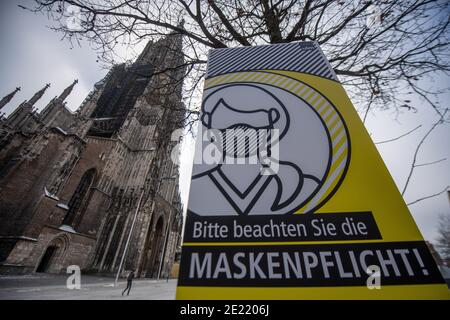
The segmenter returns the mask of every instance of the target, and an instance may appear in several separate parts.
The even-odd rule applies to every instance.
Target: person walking
[[[127,285],[125,289],[123,290],[122,295],[122,297],[127,290],[128,290],[127,295],[128,296],[130,292],[132,286],[132,282],[134,278],[134,271],[132,271],[128,274],[127,279]]]

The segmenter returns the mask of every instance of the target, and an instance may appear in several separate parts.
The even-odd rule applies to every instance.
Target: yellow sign
[[[319,47],[311,42],[216,50],[210,53],[192,176],[177,294],[177,299],[448,299],[449,291],[423,239],[389,173],[349,99]]]

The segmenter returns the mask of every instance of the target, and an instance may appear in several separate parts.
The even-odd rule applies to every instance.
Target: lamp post
[[[162,266],[164,262],[166,251],[167,244],[169,231],[170,229],[172,214],[172,209],[169,214],[169,217],[167,225],[165,234],[165,238],[163,246],[163,252],[161,257],[160,262],[158,269],[157,281],[158,280],[160,279],[160,277]],[[167,179],[175,179],[176,177],[177,176],[173,176],[169,178]]]
[[[135,213],[133,219],[129,234],[128,235],[127,241],[125,245],[124,252],[122,256],[116,276],[114,284],[114,286],[117,286],[118,281],[127,253],[129,245],[134,228],[138,213],[140,209],[142,201],[143,198],[145,193],[145,189],[143,187],[142,190]],[[175,176],[171,176],[173,177],[165,177],[158,179],[158,185],[157,190],[159,190],[160,185],[163,180],[174,179],[177,177]],[[154,201],[156,196],[157,191],[156,191],[152,201]],[[159,279],[160,269],[159,269],[158,274],[158,281]],[[170,219],[171,217],[169,215],[169,222],[170,224]],[[166,241],[167,239],[167,233],[166,235]],[[160,266],[159,268],[161,268],[161,264]]]
[[[118,279],[120,275],[127,252],[129,244],[136,220],[144,194],[144,188],[141,189],[143,189],[140,196],[136,210],[134,215],[132,224],[130,230],[125,247],[123,255],[122,255],[118,270],[116,276],[114,284],[114,286],[117,286]]]
[[[171,210],[169,217],[169,222],[167,225],[166,231],[164,244],[162,258],[160,261],[160,265],[159,266],[157,280],[161,279],[160,278],[161,273],[167,249],[169,234],[171,228],[171,224],[172,212]],[[174,209],[177,210],[177,208]]]
[[[168,239],[169,229],[171,224],[172,210],[169,215],[168,223],[166,228],[164,244],[163,249],[162,257],[161,257],[159,266],[158,271],[157,280],[161,279],[160,278],[160,277],[162,266],[164,262],[166,251],[167,243]]]

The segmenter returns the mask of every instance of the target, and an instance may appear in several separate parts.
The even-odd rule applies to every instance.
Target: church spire
[[[15,90],[10,93],[2,98],[0,101],[0,110],[9,102],[10,102],[16,93],[22,89],[20,87],[16,87]]]
[[[32,98],[28,101],[28,105],[29,104],[32,106],[42,97],[45,92],[50,86],[50,85],[48,82],[43,88],[34,94]]]
[[[75,79],[71,85],[66,88],[58,98],[59,99],[62,101],[64,101],[66,99],[73,89],[74,85],[78,83],[78,79]]]

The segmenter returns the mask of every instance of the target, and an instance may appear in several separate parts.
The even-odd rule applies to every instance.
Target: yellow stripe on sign
[[[267,82],[268,77],[269,79],[269,74],[263,73],[262,72],[263,77],[262,75],[261,82],[265,83],[266,82]]]
[[[326,120],[326,125],[328,129],[329,131],[332,124],[333,124],[338,117],[338,115],[335,111],[333,114],[333,116]]]
[[[244,80],[252,74],[246,73],[240,73],[242,74],[238,77],[240,81],[246,81]]]
[[[301,94],[307,90],[308,90],[308,87],[303,84],[300,83],[299,87],[295,91],[291,92],[296,95],[300,98],[302,98]]]
[[[343,126],[342,121],[338,118],[328,127],[329,129],[330,136],[333,136],[338,129]]]
[[[333,157],[335,153],[346,139],[344,139],[345,135],[344,131],[342,129],[340,132],[332,141]]]
[[[288,80],[289,80],[289,79],[285,77],[277,80],[277,84],[278,86],[282,86],[283,88],[283,84]]]
[[[332,108],[332,112],[323,118],[324,122],[326,122],[326,123],[337,114],[335,110],[333,109]]]
[[[255,79],[255,81],[259,81],[262,77],[263,79],[264,74],[262,73],[258,73],[255,75],[257,75]]]
[[[333,132],[330,131],[330,137],[333,142],[339,134],[344,131],[344,129],[342,125],[339,125],[342,123],[338,123],[340,124],[337,126],[335,126],[335,130],[331,131]]]
[[[294,82],[292,86],[291,86],[287,89],[285,89],[292,93],[293,91],[297,90],[302,86],[298,83]]]
[[[273,82],[273,78],[274,79],[272,75],[268,74],[262,79],[264,80],[260,82],[264,84],[269,84]]]
[[[294,80],[290,79],[288,79],[288,80],[283,86],[284,89],[290,92],[291,92],[291,88],[297,86],[298,86],[298,82]]]
[[[276,79],[274,83],[275,86],[280,88],[284,88],[285,83],[287,79]]]
[[[309,103],[313,96],[317,94],[315,91],[311,90],[310,90],[310,93],[307,97],[306,95],[305,101],[306,99]]]
[[[251,76],[245,81],[252,82],[256,82],[260,75],[259,74],[255,74]]]
[[[229,78],[224,80],[226,81],[222,81],[221,84],[224,83],[237,81],[235,80],[242,76],[242,73],[238,73],[233,75],[229,77],[227,77]]]
[[[319,114],[320,115],[327,110],[328,106],[327,102],[326,102],[322,104],[318,110],[317,108],[317,111]]]
[[[335,152],[333,156],[332,167],[331,165],[330,171],[322,189],[322,191],[318,194],[305,205],[304,208],[298,211],[299,213],[303,213],[312,209],[315,205],[323,200],[328,194],[331,189],[337,184],[339,176],[345,164],[347,157],[347,145],[345,139],[341,139],[339,144],[335,147],[339,148]]]
[[[322,119],[332,111],[332,107],[327,103],[323,109],[324,110],[321,110],[320,114]]]
[[[274,76],[272,77],[270,77],[270,84],[274,86],[276,86],[276,84],[278,81],[279,80],[278,77]]]
[[[315,110],[317,110],[325,101],[325,99],[319,95],[319,99],[316,100],[313,104],[314,105],[312,105]]]
[[[214,86],[215,84],[223,79],[222,77],[216,77],[218,78],[208,79],[205,81],[205,87],[207,87]]]
[[[285,88],[287,89],[287,90],[291,92],[295,90],[300,84],[298,81],[292,80],[291,83],[291,85]]]
[[[443,284],[403,285],[382,285],[380,290],[371,290],[364,286],[357,286],[345,287],[341,286],[335,287],[268,287],[261,288],[243,287],[195,287],[181,286],[177,287],[177,299],[186,300],[190,300],[197,299],[202,300],[206,299],[219,300],[324,300],[365,300],[369,299],[374,300],[398,300],[421,299],[435,300],[448,299],[448,286]]]
[[[330,172],[331,172],[338,166],[338,162],[340,162],[342,156],[347,156],[347,152],[348,148],[347,142],[344,138],[343,142],[338,143],[337,148],[333,153],[332,166],[331,164]]]
[[[323,98],[322,100],[315,104],[314,107],[317,112],[319,112],[319,110],[325,106],[326,102],[325,98],[324,100]]]
[[[327,113],[323,118],[323,120],[325,123],[329,121],[336,113],[336,111],[332,108],[331,107],[331,112]]]
[[[309,87],[304,85],[301,86],[303,87],[299,90],[295,92],[297,94],[302,97],[304,93],[305,94],[307,92],[309,92]]]
[[[327,195],[329,190],[334,187],[338,180],[340,172],[342,171],[345,165],[346,160],[347,156],[347,144],[345,139],[342,144],[337,151],[333,154],[333,158],[331,167],[327,177],[325,181],[324,185],[319,193],[312,199],[308,203],[305,207],[305,211],[309,211]]]
[[[217,82],[216,85],[218,85],[224,83],[237,81],[242,78],[242,73],[238,73],[236,74],[231,78],[232,77],[225,78],[227,77],[223,77],[222,80]]]
[[[311,105],[315,105],[317,102],[322,100],[322,98],[320,94],[317,94],[316,98],[315,98],[311,101]]]
[[[334,170],[330,170],[330,174],[329,176],[322,187],[320,191],[311,201],[307,206],[306,211],[312,210],[315,206],[319,203],[328,195],[330,190],[332,190],[336,184],[339,179],[340,175],[344,168],[345,167],[346,157],[344,157],[343,161],[339,162],[336,163],[336,166]]]
[[[312,105],[315,100],[319,97],[320,97],[318,93],[314,92],[314,95],[310,98],[307,100],[310,105]]]

